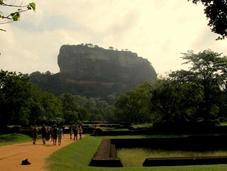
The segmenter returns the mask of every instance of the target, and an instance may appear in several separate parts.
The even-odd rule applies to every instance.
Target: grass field
[[[172,151],[162,150],[156,149],[158,150],[153,149],[137,148],[124,148],[118,150],[118,157],[121,159],[123,166],[130,167],[137,167],[141,166],[141,168],[143,163],[145,159],[145,158],[156,157],[189,157],[208,156],[227,156],[227,151],[211,151],[203,152],[193,151],[195,152],[189,151]]]
[[[147,128],[152,128],[153,124],[149,123],[145,123],[143,124],[136,124],[132,125],[132,128],[136,129]]]
[[[185,166],[163,167],[130,167],[114,168],[92,167],[88,167],[89,163],[97,148],[103,138],[104,137],[94,137],[88,136],[76,143],[70,145],[56,152],[48,158],[46,165],[47,169],[53,171],[63,171],[61,170],[68,171],[226,171],[227,169],[227,165],[213,165],[191,166]],[[129,136],[125,137],[129,139]],[[110,137],[106,137],[104,138],[108,138]]]
[[[15,134],[6,134],[0,135],[0,146],[5,145],[13,144],[22,142],[31,141],[31,137],[28,136],[23,134],[19,134],[13,133]]]

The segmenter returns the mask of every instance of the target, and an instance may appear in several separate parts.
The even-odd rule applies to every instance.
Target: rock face
[[[74,94],[84,95],[89,96],[104,96],[124,91],[129,89],[145,81],[150,81],[156,79],[156,73],[154,69],[149,62],[149,61],[141,57],[138,57],[136,53],[133,53],[129,51],[120,51],[109,49],[100,48],[100,47],[92,45],[63,45],[60,49],[58,57],[58,64],[60,68],[60,72],[57,74],[51,76],[55,82],[54,89],[58,89],[57,92],[66,92]],[[59,82],[58,86],[55,84]]]

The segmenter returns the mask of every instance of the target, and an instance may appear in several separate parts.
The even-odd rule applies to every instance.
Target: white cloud
[[[193,4],[187,1],[171,0],[100,0],[63,0],[56,0],[52,1],[40,0],[36,2],[37,4],[37,10],[35,13],[31,12],[24,14],[20,22],[4,26],[7,30],[7,33],[0,32],[0,50],[2,54],[0,57],[0,68],[10,70],[14,70],[29,73],[37,70],[44,71],[49,70],[53,72],[58,72],[57,59],[58,52],[61,45],[66,44],[93,43],[105,47],[113,46],[119,49],[128,49],[138,53],[138,55],[147,58],[153,65],[158,73],[163,74],[168,71],[182,68],[181,61],[181,53],[190,50],[200,51],[209,48],[213,50],[227,54],[226,48],[226,40],[219,41],[215,41],[216,35],[210,32],[203,10],[202,6]]]

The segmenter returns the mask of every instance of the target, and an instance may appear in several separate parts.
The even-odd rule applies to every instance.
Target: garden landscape
[[[202,0],[167,1],[153,0],[136,1],[127,0],[123,1],[113,0],[62,1],[58,0],[54,2],[48,1],[12,0],[0,0],[0,171],[26,170],[63,171],[193,171],[227,171],[227,55],[226,47],[227,25],[227,0]]]

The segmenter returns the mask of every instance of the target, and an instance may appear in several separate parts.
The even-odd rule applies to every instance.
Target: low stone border
[[[200,165],[217,164],[227,164],[227,157],[225,156],[205,156],[203,157],[171,157],[165,158],[148,158],[144,160],[143,166],[174,166],[191,165]]]
[[[111,139],[111,143],[116,145],[117,148],[141,148],[139,147],[157,149],[169,150],[173,150],[194,151],[202,151],[223,150],[227,150],[227,136],[217,136],[213,135],[215,136],[187,136],[183,137],[163,138],[143,138],[123,139],[116,139],[118,138]]]
[[[116,146],[113,144],[112,144],[110,139],[104,139],[99,146],[97,151],[96,152],[89,165],[92,166],[112,167],[121,167],[123,166],[120,160],[120,159],[117,158],[117,153]]]

